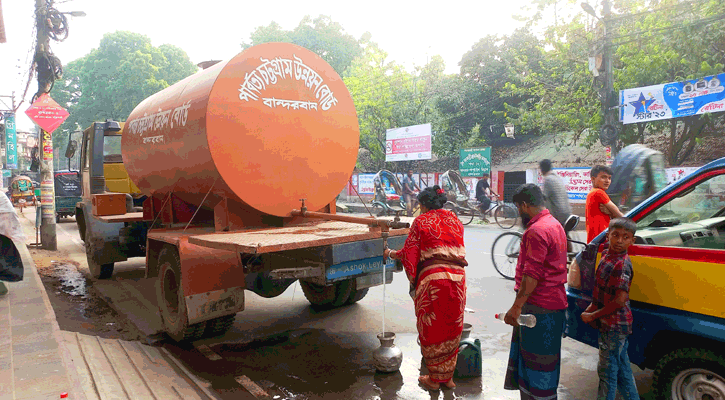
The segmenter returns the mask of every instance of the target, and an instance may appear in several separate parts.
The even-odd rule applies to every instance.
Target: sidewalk
[[[5,283],[9,289],[8,293],[0,297],[0,400],[59,399],[62,392],[69,393],[68,398],[74,400],[85,399],[78,378],[67,373],[73,369],[70,353],[65,346],[54,312],[36,269],[34,262],[26,246],[16,243],[24,265],[24,280],[16,283]],[[35,238],[34,232],[28,231],[28,219],[24,214],[18,213],[29,242],[34,242]],[[24,212],[36,212],[31,207]]]

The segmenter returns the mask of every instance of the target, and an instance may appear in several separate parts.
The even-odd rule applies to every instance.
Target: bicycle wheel
[[[494,267],[498,273],[506,279],[513,280],[515,275],[516,266],[519,254],[522,235],[520,232],[505,232],[497,237],[494,242],[492,247],[491,254]]]
[[[501,228],[505,229],[509,229],[513,227],[516,223],[518,217],[518,213],[516,209],[510,206],[505,204],[501,204],[495,209],[494,213],[494,217],[496,222]]]
[[[465,209],[461,208],[463,209],[459,209],[458,216],[459,219],[463,225],[467,225],[471,223],[473,220],[476,213],[474,209]]]

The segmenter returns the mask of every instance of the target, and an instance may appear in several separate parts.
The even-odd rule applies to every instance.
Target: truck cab
[[[633,333],[629,339],[629,359],[641,368],[654,369],[655,399],[712,399],[725,398],[725,246],[725,157],[705,165],[695,172],[661,190],[628,212],[626,216],[637,223],[635,242],[628,251],[633,267],[634,275],[630,292],[630,302],[634,320]],[[597,347],[597,331],[581,321],[580,314],[590,304],[595,278],[596,266],[606,239],[606,230],[593,240],[577,258],[581,271],[581,287],[568,287],[568,336],[589,345]]]
[[[107,278],[112,275],[114,262],[126,261],[129,257],[145,256],[146,229],[144,224],[139,221],[112,223],[97,220],[93,215],[93,196],[99,194],[116,193],[125,195],[126,212],[139,211],[138,207],[144,198],[137,187],[130,179],[123,163],[121,152],[121,142],[123,123],[111,120],[103,122],[95,122],[83,131],[81,150],[81,166],[80,170],[82,193],[82,200],[76,204],[75,214],[80,236],[86,244],[89,266],[92,276],[97,279]],[[72,157],[75,151],[69,146],[70,152],[67,156]]]

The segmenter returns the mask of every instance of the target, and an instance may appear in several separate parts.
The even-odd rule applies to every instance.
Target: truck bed
[[[239,232],[212,233],[190,236],[188,242],[199,246],[250,254],[258,254],[328,245],[381,238],[381,230],[372,230],[366,225],[335,221],[318,221],[291,227],[271,228]],[[408,235],[409,229],[391,229],[389,233],[390,237]],[[402,217],[401,221],[412,223],[413,218]]]

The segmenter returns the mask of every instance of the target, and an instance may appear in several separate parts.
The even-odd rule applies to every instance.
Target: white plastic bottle
[[[532,328],[536,325],[536,318],[534,315],[528,314],[521,314],[518,319],[517,321],[520,325]],[[499,319],[499,320],[503,321],[505,318],[506,313],[502,313],[498,314],[495,314],[495,318]]]

